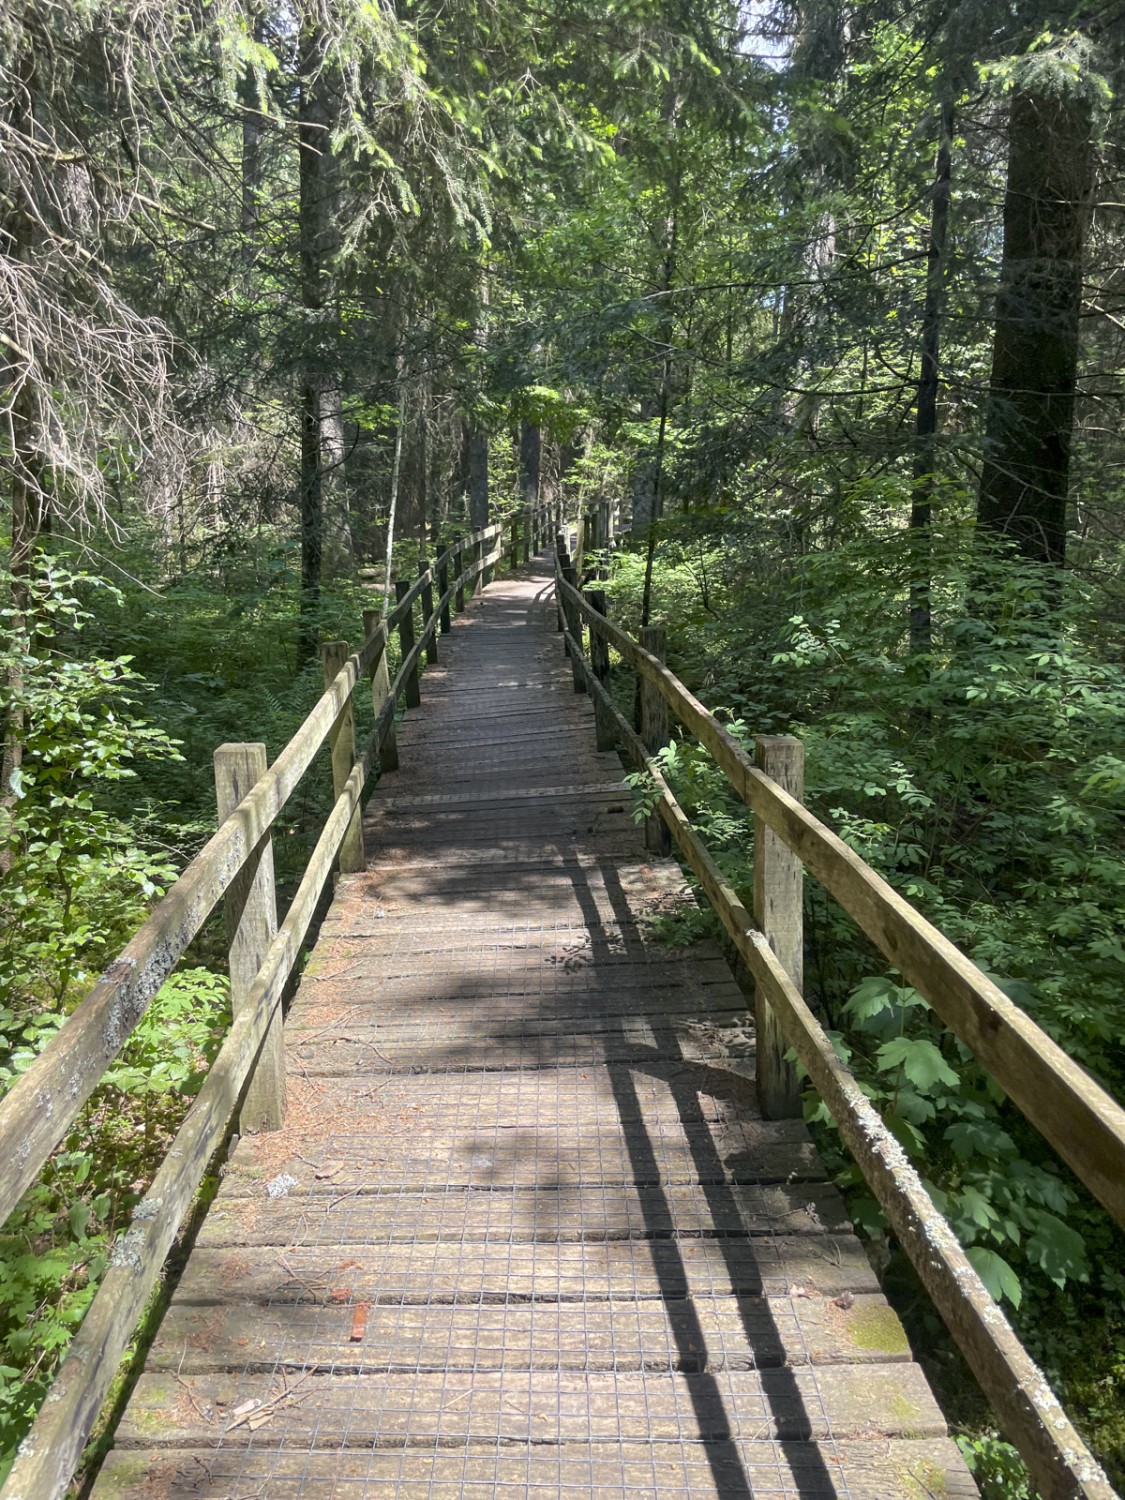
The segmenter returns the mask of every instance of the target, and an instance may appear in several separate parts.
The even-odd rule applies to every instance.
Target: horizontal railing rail
[[[791,934],[771,932],[766,912],[776,892],[759,891],[762,847],[773,835],[819,880],[948,1026],[965,1042],[1018,1106],[1120,1223],[1125,1215],[1125,1111],[980,970],[793,795],[752,762],[744,749],[654,653],[606,618],[604,595],[585,596],[574,586],[574,567],[560,537],[556,558],[556,587],[564,643],[572,665],[576,690],[592,694],[600,749],[617,742],[652,782],[656,814],[693,872],[756,984],[759,1080],[767,1094],[785,1068],[784,1051],[792,1048],[836,1122],[851,1154],[1045,1500],[1112,1500],[1114,1491],[976,1271],[907,1157],[838,1055],[778,953]],[[655,754],[668,740],[667,719],[652,732],[655,698],[709,753],[755,818],[756,921],[724,878],[672,793]],[[608,689],[610,645],[638,675],[649,732],[638,733],[622,715]],[[799,880],[796,889],[799,949]],[[761,1025],[767,1007],[771,1026]]]
[[[231,947],[233,1022],[148,1191],[133,1210],[131,1228],[113,1245],[107,1270],[0,1494],[3,1500],[51,1500],[65,1492],[148,1298],[212,1158],[223,1142],[240,1101],[245,1129],[248,1089],[269,1069],[265,1056],[272,1030],[279,1034],[281,1000],[334,863],[344,872],[364,868],[360,804],[372,769],[397,764],[393,729],[398,702],[417,703],[418,670],[424,653],[435,659],[436,636],[451,629],[451,611],[485,583],[506,549],[499,521],[455,540],[414,580],[397,582],[398,598],[383,618],[367,610],[363,647],[351,654],[343,641],[323,646],[326,689],[272,765],[240,796],[235,777],[225,789],[234,807],[61,1029],[0,1103],[0,1216],[7,1219],[61,1141],[161,986],[221,899],[226,898]],[[265,956],[236,983],[236,948],[252,904],[246,893],[261,871],[274,823],[325,741],[332,745],[334,802],[282,923],[268,918],[256,933]],[[546,510],[511,517],[510,560],[529,559],[548,538]],[[365,676],[371,683],[375,723],[361,751],[355,751],[351,695]],[[265,1085],[257,1124],[279,1123],[284,1113],[284,1061]],[[228,746],[215,752],[221,804],[224,755],[248,766],[259,746]],[[387,680],[387,645],[397,629],[402,653],[394,682]],[[414,609],[423,601],[421,629],[414,633]],[[273,911],[271,853],[268,904]]]

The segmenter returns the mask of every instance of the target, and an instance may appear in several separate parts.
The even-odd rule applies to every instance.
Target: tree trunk
[[[980,526],[1015,542],[1026,558],[1061,565],[1065,560],[1066,516],[1071,434],[1075,399],[1083,248],[1092,176],[1092,124],[1090,107],[1079,98],[1017,92],[1012,99],[1001,277],[998,298],[978,516]]]
[[[244,267],[252,267],[259,253],[261,165],[261,145],[264,132],[264,121],[257,74],[252,68],[246,67],[239,82],[239,101],[242,111],[241,192],[240,216],[241,256]],[[254,40],[260,44],[265,39],[265,25],[260,10],[255,9],[250,19]]]
[[[0,760],[0,876],[9,872],[15,856],[9,835],[9,821],[16,798],[12,783],[23,762],[27,727],[23,705],[24,687],[23,657],[29,649],[30,574],[35,545],[47,511],[39,438],[40,416],[32,369],[14,357],[3,372],[11,391],[7,449],[10,478],[10,546],[9,561],[11,617],[7,623],[10,657],[5,686],[6,707],[3,724],[3,748]],[[8,120],[14,133],[30,136],[34,133],[35,63],[31,48],[27,46],[19,68],[19,82]],[[29,214],[17,199],[5,214],[2,226],[4,249],[14,262],[28,259],[35,231]]]
[[[300,36],[299,163],[299,229],[302,303],[307,315],[306,349],[301,385],[301,617],[300,646],[305,655],[315,654],[318,609],[324,558],[326,502],[346,513],[341,408],[341,376],[335,365],[335,331],[329,269],[335,245],[336,176],[330,141],[334,102],[327,66],[326,35],[315,5],[311,5],[302,23]]]
[[[541,454],[541,433],[538,424],[525,422],[521,427],[519,450],[519,485],[522,508],[531,511],[538,503],[540,488]]]
[[[669,407],[669,387],[671,372],[671,350],[674,331],[670,292],[676,280],[679,175],[677,171],[672,186],[674,196],[672,209],[665,222],[665,248],[658,291],[662,294],[658,299],[660,338],[663,348],[659,356],[657,385],[641,401],[641,420],[647,423],[658,419],[658,436],[655,450],[644,455],[633,476],[631,532],[634,536],[644,536],[661,513],[664,443]]]
[[[315,380],[306,374],[301,391],[301,473],[300,477],[301,587],[299,647],[303,657],[315,656],[318,644],[318,613],[321,587],[323,528],[322,472],[320,458],[320,405]]]
[[[925,296],[922,320],[920,360],[915,429],[914,476],[911,513],[912,569],[910,608],[910,646],[913,654],[927,654],[933,645],[930,591],[930,535],[935,477],[939,382],[940,327],[942,315],[951,197],[952,143],[955,120],[953,100],[948,94],[940,101],[939,136],[931,203],[931,226],[927,260]]]
[[[487,431],[474,423],[469,432],[467,444],[469,511],[471,528],[475,530],[488,526],[490,505],[488,465],[489,453],[489,441]]]
[[[324,567],[329,577],[351,576],[355,560],[348,492],[343,411],[343,394],[339,377],[326,373],[322,378],[319,390],[320,459],[323,472],[322,499],[324,518]]]

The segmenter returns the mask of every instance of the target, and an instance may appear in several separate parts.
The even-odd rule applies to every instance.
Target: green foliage
[[[136,792],[145,764],[167,769],[182,763],[177,742],[140,712],[153,698],[129,657],[77,653],[99,626],[94,608],[119,609],[122,595],[102,581],[44,557],[30,583],[28,608],[8,611],[0,661],[9,733],[22,729],[23,761],[9,783],[4,838],[12,863],[0,886],[0,1088],[10,1087],[56,1033],[99,970],[121,948],[175,873],[175,863],[146,836],[153,818]],[[113,1235],[143,1191],[216,1048],[227,1013],[227,981],[197,967],[171,975],[44,1173],[0,1233],[0,1474],[5,1472],[100,1281]],[[134,798],[131,820],[108,803],[123,785]]]
[[[975,1437],[959,1437],[957,1441],[967,1465],[975,1478],[983,1500],[1036,1500],[1026,1469],[1015,1448],[994,1436],[983,1435]]]
[[[25,1032],[6,1059],[0,1052],[0,1080],[9,1079],[58,1023],[76,984],[86,984],[108,950],[120,946],[174,874],[174,864],[144,839],[144,806],[127,822],[107,808],[107,789],[137,779],[137,765],[147,760],[166,765],[181,759],[176,741],[139,714],[145,683],[128,656],[75,656],[76,639],[94,618],[78,595],[93,588],[120,600],[104,583],[45,558],[30,586],[30,606],[18,616],[12,608],[1,613],[9,626],[0,649],[4,712],[10,724],[23,725],[23,759],[10,778],[1,834],[13,866],[0,889],[0,995]]]
[[[173,973],[141,1019],[125,1048],[41,1177],[0,1232],[0,1479],[5,1473],[104,1274],[111,1244],[159,1164],[192,1094],[197,1091],[229,1019],[228,982],[201,968]],[[43,1027],[35,1035],[40,1045],[51,1032]],[[25,1041],[20,1056],[30,1060],[30,1047]],[[10,1048],[14,1039],[6,1029],[4,1039]]]
[[[1118,1040],[1125,1026],[1120,935],[1125,929],[1125,854],[1120,825],[1121,744],[1125,742],[1125,675],[1091,634],[1091,598],[1080,583],[986,550],[953,528],[932,549],[933,652],[923,661],[909,655],[906,635],[912,555],[901,532],[868,533],[829,552],[813,553],[771,582],[739,585],[716,546],[704,556],[715,616],[691,606],[692,588],[671,536],[660,543],[675,563],[666,575],[658,565],[653,594],[670,629],[669,656],[675,668],[747,737],[747,724],[800,733],[806,745],[807,802],[853,847],[968,953],[1069,1052],[1119,1093],[1125,1091]],[[1125,1263],[1118,1234],[966,1050],[899,975],[878,968],[851,920],[810,879],[806,887],[806,986],[838,1049],[921,1173],[991,1293],[1010,1307],[1024,1338],[1056,1382],[1076,1391],[1087,1376],[1082,1333],[1119,1297]],[[661,757],[663,768],[740,894],[751,892],[752,829],[705,754],[679,742]],[[857,1170],[839,1148],[823,1105],[811,1098],[808,1107],[825,1155],[863,1232],[885,1242],[886,1225]],[[633,608],[636,559],[615,586],[620,610]],[[1094,1401],[1115,1430],[1114,1381]]]

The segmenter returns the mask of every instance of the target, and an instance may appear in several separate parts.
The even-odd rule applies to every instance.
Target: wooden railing
[[[286,1113],[280,1002],[333,864],[344,874],[364,868],[361,797],[376,761],[384,771],[396,767],[395,706],[418,704],[420,660],[436,660],[438,635],[451,629],[451,613],[487,583],[505,548],[513,566],[538,552],[555,530],[544,509],[500,523],[454,540],[416,580],[396,583],[397,602],[384,619],[367,610],[363,646],[352,655],[343,641],[322,645],[326,690],[269,769],[264,745],[222,745],[215,754],[219,828],[39,1057],[0,1102],[0,1218],[7,1219],[60,1142],[167,977],[220,900],[224,899],[229,940],[233,1023],[148,1192],[133,1210],[131,1227],[112,1249],[108,1268],[2,1491],[3,1500],[52,1500],[64,1492],[177,1232],[192,1205],[208,1163],[227,1135],[236,1107],[242,1130],[277,1129]],[[334,803],[283,922],[277,925],[270,828],[327,738],[331,748]],[[356,753],[352,693],[364,679],[370,683],[375,720],[366,744]],[[397,676],[390,682],[386,647],[397,629],[402,652]]]
[[[961,952],[802,804],[802,742],[786,736],[756,739],[754,759],[663,664],[663,631],[643,630],[641,643],[606,618],[604,594],[579,592],[565,538],[559,534],[556,555],[556,596],[576,690],[593,695],[599,749],[620,744],[651,780],[656,809],[645,830],[649,848],[660,849],[667,829],[754,979],[759,1101],[767,1117],[799,1113],[799,1084],[785,1054],[792,1048],[835,1120],[843,1139],[925,1288],[963,1352],[1006,1433],[1021,1453],[1044,1500],[1111,1500],[1114,1491],[989,1293],[902,1149],[836,1052],[801,993],[802,869],[810,871],[981,1063],[1120,1225],[1125,1223],[1125,1110]],[[674,797],[654,755],[668,742],[668,713],[709,752],[736,794],[754,814],[754,914],[747,913]],[[608,690],[610,646],[639,677],[642,732],[623,717]]]

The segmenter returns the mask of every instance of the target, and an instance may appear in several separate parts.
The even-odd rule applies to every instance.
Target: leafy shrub
[[[83,601],[95,589],[110,601],[121,597],[103,582],[44,558],[30,587],[30,608],[21,615],[8,609],[0,659],[8,733],[23,737],[22,763],[5,790],[3,843],[11,865],[0,886],[0,1085],[7,1090],[55,1034],[97,973],[130,936],[176,871],[167,853],[146,840],[143,805],[129,822],[106,805],[111,789],[136,780],[138,763],[177,764],[177,743],[141,714],[146,685],[125,656],[79,656],[77,649],[94,616]],[[169,979],[43,1173],[0,1233],[0,1477],[5,1472],[103,1275],[111,1239],[143,1192],[216,1048],[227,1010],[227,981],[204,970],[181,970]]]

